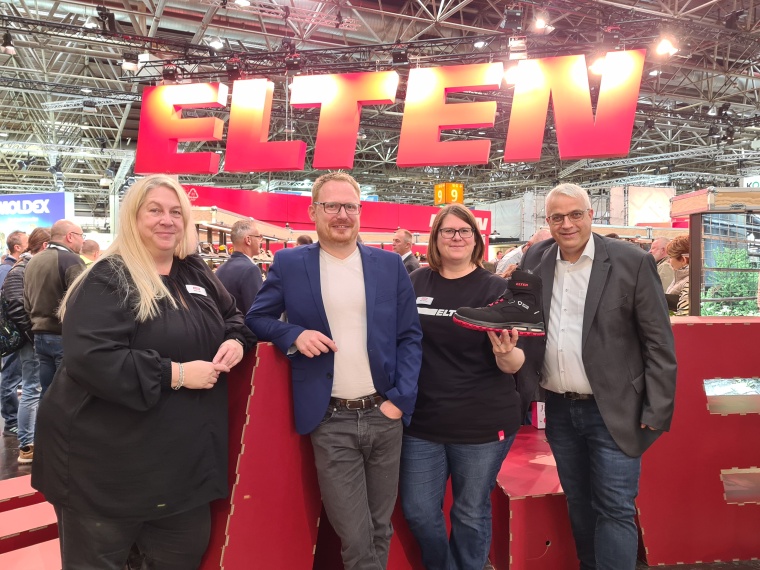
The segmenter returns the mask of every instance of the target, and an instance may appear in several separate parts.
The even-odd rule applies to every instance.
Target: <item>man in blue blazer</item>
[[[267,278],[246,317],[246,323],[261,340],[271,341],[291,359],[296,428],[299,433],[310,434],[324,506],[330,521],[341,539],[344,568],[355,570],[381,570],[386,567],[392,529],[390,521],[396,499],[403,423],[407,423],[414,409],[421,358],[421,332],[412,285],[399,255],[357,244],[361,208],[359,186],[349,174],[336,172],[321,176],[314,182],[309,215],[316,225],[318,243],[277,252]],[[279,319],[286,312],[287,321]]]

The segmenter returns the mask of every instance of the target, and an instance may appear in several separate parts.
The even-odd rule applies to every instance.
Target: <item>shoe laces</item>
[[[491,307],[496,305],[505,301],[505,298],[502,296],[501,295],[498,299],[491,303],[486,306]]]

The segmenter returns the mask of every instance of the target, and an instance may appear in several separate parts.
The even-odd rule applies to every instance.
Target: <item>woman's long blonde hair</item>
[[[151,175],[139,180],[128,189],[122,201],[119,216],[119,231],[110,247],[72,283],[62,301],[58,316],[63,320],[68,301],[92,269],[102,263],[109,263],[116,269],[120,288],[123,292],[125,302],[133,295],[135,300],[132,308],[136,313],[137,319],[140,323],[160,315],[159,301],[166,298],[174,309],[178,305],[164,284],[156,268],[154,260],[142,241],[137,224],[137,215],[149,192],[157,187],[164,187],[175,192],[180,203],[184,227],[184,238],[178,245],[174,253],[180,260],[196,251],[198,238],[191,214],[191,205],[183,188],[174,178],[164,175]]]

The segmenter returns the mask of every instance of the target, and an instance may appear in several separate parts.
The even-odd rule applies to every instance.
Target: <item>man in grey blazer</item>
[[[604,238],[591,232],[593,212],[587,192],[579,186],[564,183],[547,194],[545,210],[552,237],[529,248],[522,261],[522,268],[542,276],[543,307],[547,333],[544,358],[528,358],[526,363],[534,362],[534,371],[523,369],[520,375],[539,379],[546,392],[546,431],[567,500],[581,570],[635,570],[638,536],[634,520],[642,453],[665,431],[669,430],[674,406],[676,367],[673,336],[667,306],[653,256],[622,241]]]
[[[397,232],[394,235],[392,245],[393,250],[400,255],[401,255],[404,266],[409,274],[420,267],[420,264],[416,257],[412,251],[412,243],[413,237],[411,233],[407,230],[399,228]]]

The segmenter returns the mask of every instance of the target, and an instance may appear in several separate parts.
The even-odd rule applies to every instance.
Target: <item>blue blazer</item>
[[[309,359],[296,350],[293,343],[304,330],[316,330],[332,338],[321,294],[319,247],[317,243],[290,249],[284,249],[277,252],[267,278],[247,314],[245,322],[260,340],[271,341],[290,358],[292,375],[296,429],[301,434],[310,433],[320,424],[329,404],[333,383],[334,355],[332,351]],[[418,377],[422,358],[421,340],[422,334],[411,281],[399,255],[375,248],[358,245],[363,267],[367,313],[367,349],[372,377],[377,391],[404,412],[404,422],[408,424],[416,401]],[[288,322],[279,320],[284,311]]]

